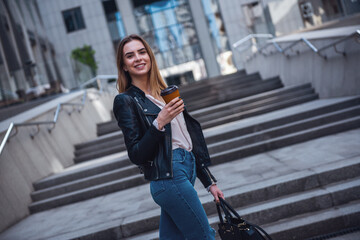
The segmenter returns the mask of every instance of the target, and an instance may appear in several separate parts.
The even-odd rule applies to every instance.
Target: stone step
[[[293,105],[312,100],[317,98],[317,95],[313,93],[313,89],[308,85],[293,87],[282,91],[280,90],[273,92],[269,93],[269,99],[263,99],[268,95],[264,94],[258,98],[247,99],[242,103],[238,101],[228,105],[228,108],[223,108],[215,114],[222,116],[227,116],[220,119],[218,116],[208,116],[204,113],[203,117],[198,117],[198,119],[204,128],[211,127],[217,124],[223,124],[232,121],[238,120],[247,117],[253,116]],[[74,160],[76,163],[85,161],[96,157],[100,157],[109,154],[115,153],[119,151],[125,150],[125,146],[123,142],[123,138],[121,136],[121,140],[114,141],[112,137],[110,142],[102,142],[98,144],[95,142],[87,147],[75,151],[75,158]],[[228,110],[230,106],[235,110]],[[229,115],[230,112],[238,112]],[[241,108],[236,107],[241,104]],[[208,115],[213,115],[210,111]],[[217,119],[215,120],[207,120],[209,119]],[[116,126],[117,130],[118,126]]]
[[[180,86],[179,90],[180,90],[183,96],[182,97],[190,100],[194,93],[205,93],[209,92],[209,89],[218,85],[226,83],[232,82],[232,84],[238,84],[247,81],[255,79],[260,79],[260,75],[258,73],[246,75],[244,71],[241,71],[236,73],[224,76],[221,76],[209,79],[206,79],[183,86]],[[97,135],[100,136],[113,132],[114,129],[118,131],[117,123],[113,121],[102,123],[97,124]]]
[[[91,162],[80,164],[70,167],[64,171],[60,173],[55,174],[45,178],[38,181],[33,184],[35,191],[39,190],[53,187],[62,184],[88,177],[103,173],[131,165],[126,152],[121,152],[123,153],[113,155],[93,160]]]
[[[79,156],[75,156],[74,159],[74,163],[79,163],[93,159],[120,152],[126,150],[126,147],[124,142],[122,141],[120,144],[119,141],[115,141],[115,143],[107,144],[102,144],[103,148],[96,148],[89,150],[82,154],[76,154]],[[122,135],[121,138],[122,139],[123,139]],[[118,142],[119,144],[117,145]]]
[[[338,111],[298,122],[291,123],[253,134],[224,141],[214,144],[208,146],[213,165],[231,161],[247,156],[256,154],[262,152],[289,145],[289,143],[297,143],[296,137],[302,142],[311,137],[318,137],[329,134],[326,129],[330,129],[330,134],[351,129],[360,127],[360,106],[350,108]],[[82,179],[80,180],[37,192],[32,193],[33,200],[37,201],[81,189],[115,180],[119,180],[127,177],[132,174],[137,175],[132,178],[127,180],[128,186],[122,185],[121,189],[132,187],[137,183],[146,183],[141,181],[142,175],[138,175],[139,170],[133,166],[128,166],[116,170]],[[120,190],[116,181],[114,188],[108,186],[107,193]],[[98,193],[94,193],[93,197],[98,196]]]
[[[186,92],[190,91],[195,88],[208,85],[214,85],[224,82],[222,81],[227,81],[233,79],[241,79],[247,76],[258,76],[260,79],[260,74],[258,73],[248,74],[247,75],[245,71],[240,71],[232,74],[224,75],[223,75],[205,79],[188,84],[179,86],[179,88],[182,92]]]
[[[327,220],[317,216],[317,212],[322,212],[327,211],[333,212],[334,209],[342,209],[342,205],[354,201],[358,200],[360,195],[360,186],[359,179],[345,183],[333,186],[333,189],[330,188],[311,190],[263,202],[240,208],[236,208],[236,211],[245,219],[256,224],[260,225],[275,239],[282,239],[287,240],[296,238],[292,238],[298,236],[296,230],[289,227],[286,233],[282,232],[283,236],[281,238],[276,230],[277,224],[273,222],[282,220],[291,223],[290,219],[303,220],[304,213],[313,215],[313,222]],[[147,224],[148,231],[158,229],[158,222],[161,217],[153,213],[151,217],[150,213],[147,219],[136,219],[138,222],[124,222],[122,226],[123,233],[125,238],[141,233],[145,230],[146,220],[151,222],[155,225]],[[357,223],[360,219],[360,209],[355,210],[355,208],[360,206],[360,201],[356,204],[350,203],[351,209],[357,212],[356,216],[351,217],[352,224],[342,224],[343,227],[348,227],[357,226],[353,223]],[[216,213],[209,217],[209,223],[214,229],[218,229],[219,219]],[[326,225],[318,230],[313,229],[308,233],[307,237],[315,236],[321,234],[326,233]],[[339,221],[339,216],[335,217],[330,219]],[[274,229],[269,227],[270,223],[273,223]],[[214,203],[211,203],[214,210],[216,212]],[[140,228],[136,229],[137,225],[142,225]]]
[[[201,123],[204,129],[227,123],[233,121],[240,120],[247,117],[255,116],[260,114],[269,112],[273,111],[298,104],[313,100],[317,98],[317,94],[312,94],[288,100],[282,100],[280,96],[276,101],[278,102],[274,103],[269,102],[269,105],[264,105],[260,107],[246,111],[229,115],[225,117],[219,118],[205,122]],[[76,153],[75,155],[74,162],[78,163],[82,162],[96,158],[126,150],[125,144],[122,137],[118,137],[122,140],[118,140],[100,144],[93,148],[88,148]]]
[[[180,86],[179,90],[183,95],[184,93],[184,98],[186,96],[193,97],[191,96],[197,93],[198,94],[202,94],[203,90],[208,90],[209,88],[216,89],[223,88],[227,88],[231,86],[248,82],[256,81],[260,80],[261,82],[261,77],[259,73],[252,73],[254,74],[242,75],[222,76],[215,81],[203,81],[200,83],[196,83],[196,82],[188,85],[184,87]]]
[[[85,157],[79,157],[78,156],[77,161],[79,161],[78,159],[91,159],[91,156],[95,157],[118,152],[119,150],[121,151],[126,149],[124,145],[113,146],[109,143],[107,147],[99,151],[90,152],[86,155],[82,155]],[[268,139],[271,137],[265,133],[263,134],[253,134],[253,136],[249,136],[245,139],[249,139],[251,137],[260,137],[255,139],[255,141],[259,141],[262,135],[262,139]],[[296,129],[294,128],[289,127],[285,130],[277,129],[277,132],[283,132],[285,135],[287,130],[289,132]],[[248,116],[255,112],[251,109],[250,112],[243,112],[243,115]],[[216,152],[217,150],[221,150],[221,142],[217,141],[219,147],[218,149],[212,152]],[[268,110],[264,107],[263,107],[259,109],[261,112],[265,112]],[[297,126],[301,126],[306,127],[307,122],[304,122]],[[289,101],[287,102],[282,100],[281,104],[283,105],[287,105]],[[317,124],[322,124],[321,122],[323,118],[319,118],[317,122],[319,123]],[[239,114],[233,114],[236,115],[239,119],[243,117]],[[232,144],[229,145],[236,147],[236,143],[232,143]],[[232,141],[231,138],[227,138],[229,143],[230,142]],[[208,123],[203,123],[203,126],[206,127]],[[288,123],[282,122],[281,126]],[[330,116],[324,116],[324,118],[328,118]],[[209,140],[206,140],[208,144],[209,144]],[[226,117],[226,118],[231,117],[231,115]],[[293,100],[297,102],[299,100]],[[275,108],[273,105],[271,108]],[[356,108],[354,111],[357,112]],[[236,119],[235,117],[231,119]],[[332,119],[334,118],[330,118],[328,120]],[[243,134],[240,136],[244,136]],[[299,131],[299,127],[298,130],[296,131]],[[220,121],[222,120],[217,120]],[[210,121],[213,122],[215,121]]]
[[[211,155],[212,163],[215,164],[219,164],[231,161],[248,156],[254,155],[260,153],[271,150],[277,149],[283,147],[317,138],[324,136],[333,134],[348,130],[355,129],[360,127],[360,116],[358,116],[328,124],[323,125],[318,127],[308,129],[278,137],[247,145],[216,153]]]
[[[217,127],[205,130],[204,134],[207,144],[210,144],[236,137],[254,133],[260,131],[294,122],[301,121],[301,120],[314,117],[343,109],[349,108],[360,104],[360,96],[354,97],[324,100],[317,100],[302,104],[268,113],[227,124]]]
[[[31,197],[34,202],[39,201],[50,198],[60,195],[68,193],[98,185],[105,183],[114,181],[131,176],[138,175],[140,170],[134,165],[130,165],[124,167],[98,174],[87,177],[80,178],[80,179],[58,185],[44,189],[36,191],[31,193]],[[133,181],[133,179],[129,179],[128,182]],[[129,183],[129,187],[134,184]]]
[[[226,151],[220,146],[221,153],[216,153],[211,155],[213,164],[218,164],[224,162],[220,159],[226,159],[225,161],[230,161],[235,160],[241,157],[247,156],[279,147],[280,146],[286,146],[290,142],[294,143],[298,142],[292,138],[300,138],[295,134],[290,134],[291,137],[287,136],[283,137],[276,137],[279,135],[275,135],[275,138],[269,140],[265,137],[265,141],[259,142],[242,147],[237,147]],[[294,123],[286,125],[271,131],[285,132],[281,128],[296,129],[296,131],[301,131],[300,141],[304,141],[304,135],[320,136],[316,134],[328,134],[322,125],[320,128],[316,127],[317,131],[310,130],[306,131],[303,131],[304,128],[300,128],[299,126],[306,126],[306,123],[302,122],[303,123],[295,123],[300,125],[294,128]],[[81,183],[69,183],[56,189],[44,190],[39,193],[34,193],[34,196],[45,196],[33,199],[38,200],[44,199],[48,192],[52,192],[53,196],[55,192],[63,193],[67,193],[81,188],[83,181],[77,180]],[[346,129],[345,130],[360,126],[358,117],[351,118],[351,121],[340,121],[341,125],[340,127],[328,124],[332,132]],[[137,183],[145,183],[140,181],[141,175],[138,175],[138,178],[134,177],[126,180],[127,186],[123,183],[119,188],[119,184],[115,181],[115,187],[107,186],[107,193],[133,186]],[[340,111],[334,114],[326,114],[323,118],[327,120],[339,120],[339,117],[344,116],[351,113],[354,114],[358,113],[359,109],[358,107],[354,107],[349,110]],[[106,181],[108,175],[113,176],[110,172],[101,174],[98,176],[93,176],[92,179],[101,185]],[[310,120],[310,122],[325,123],[321,121],[321,117],[319,117]],[[91,196],[98,196],[100,191],[102,190],[96,189],[96,193]],[[212,146],[209,145],[210,152],[217,152],[212,150]],[[122,176],[118,175],[114,175],[117,176],[119,181]],[[232,142],[235,142],[238,146],[237,138]],[[230,145],[227,141],[223,146]],[[75,199],[85,199],[80,196]],[[269,130],[264,135],[269,135]],[[127,159],[127,163],[126,165],[131,164]],[[132,172],[136,173],[133,167]],[[275,147],[269,147],[275,144]],[[315,127],[312,124],[311,127]]]
[[[196,118],[200,117],[203,115],[205,115],[218,112],[218,111],[229,110],[233,109],[235,107],[266,99],[278,96],[280,94],[285,94],[290,93],[296,91],[307,89],[312,89],[311,84],[304,84],[296,86],[286,87],[285,87],[265,92],[244,98],[234,100],[226,102],[227,103],[218,104],[205,108],[194,111],[191,112],[191,115]]]
[[[318,98],[318,94],[312,93],[314,94],[309,94],[293,98],[289,98],[282,101],[278,101],[281,99],[274,100],[274,103],[270,102],[266,105],[260,106],[255,106],[255,108],[235,113],[228,115],[222,115],[222,117],[206,119],[207,120],[201,123],[203,129],[204,129],[213,127],[235,121],[266,113],[288,107],[303,103],[314,100]]]
[[[30,205],[29,209],[32,213],[36,212],[41,211],[55,207],[60,206],[79,201],[94,197],[113,192],[128,188],[142,184],[147,183],[143,178],[143,176],[138,174],[133,176],[123,178],[113,181],[101,184],[69,193],[54,197],[44,200],[36,202]],[[212,161],[216,164],[219,162]]]
[[[274,116],[268,117],[266,116],[271,114],[263,115],[257,119],[255,118],[250,119],[250,121],[253,125],[240,124],[240,126],[232,126],[228,131],[223,129],[219,132],[215,131],[215,134],[208,134],[212,131],[205,131],[205,137],[208,144],[211,144],[215,142],[220,142],[229,139],[235,138],[238,136],[244,136],[258,131],[276,127],[280,125],[285,125],[291,122],[301,121],[303,119],[307,117],[313,117],[317,114],[326,114],[332,110],[337,111],[335,110],[346,108],[360,103],[360,98],[357,97],[353,98],[347,98],[343,100],[331,101],[330,100],[330,104],[326,104],[318,105],[325,101],[320,100],[314,103],[302,105],[291,109],[285,109],[279,112],[274,112]],[[313,107],[308,109],[309,106],[313,106]]]
[[[262,196],[260,192],[255,189],[261,189],[265,185],[274,187],[264,194],[295,189],[299,191],[309,190],[343,180],[345,175],[347,179],[359,175],[359,168],[355,165],[360,163],[359,154],[359,143],[358,138],[360,129],[357,129],[302,143],[224,164],[209,168],[218,179],[220,188],[224,191],[228,201],[232,196],[244,193],[242,196]],[[151,209],[159,214],[159,209],[150,197],[149,184],[120,191],[31,215],[9,229],[0,234],[0,239],[26,239],[30,240],[43,239],[95,239],[95,235],[102,239],[120,239],[122,235],[122,223],[131,221],[135,215],[143,214],[144,217]],[[196,189],[203,204],[209,203],[214,209],[212,198],[197,180]],[[246,204],[249,200],[242,201],[242,197],[237,197],[238,201]],[[281,185],[281,182],[294,181],[287,185]],[[306,188],[301,188],[296,182],[301,183]],[[254,191],[253,195],[245,193]],[[254,117],[251,122],[257,121]],[[234,207],[243,207],[242,204]]]
[[[360,116],[360,105],[357,106],[341,110],[302,120],[285,124],[268,129],[233,138],[232,138],[208,145],[209,153],[213,154],[234,148],[256,143],[262,141],[266,141],[266,140],[301,131],[306,129],[313,128],[326,124],[357,116]]]
[[[30,213],[34,213],[50,209],[69,204],[85,200],[110,193],[118,191],[143,184],[147,182],[143,177],[144,176],[136,175],[134,176],[130,176],[120,179],[113,181],[100,184],[90,187],[85,188],[75,191],[59,195],[49,198],[31,203],[29,206]]]
[[[260,225],[275,239],[283,240],[294,239],[303,239],[329,233],[330,229],[327,226],[334,221],[340,224],[335,228],[331,228],[331,231],[336,231],[351,227],[355,224],[359,222],[360,201],[358,201],[360,192],[359,180],[360,166],[359,158],[356,160],[349,161],[342,167],[331,164],[316,168],[317,174],[309,171],[304,171],[274,179],[265,182],[265,186],[261,186],[262,183],[257,183],[249,186],[249,189],[236,189],[236,192],[226,193],[226,200],[233,206],[242,206],[235,209],[244,219]],[[214,229],[218,229],[219,220],[213,202],[207,202],[203,206],[208,209],[209,221]],[[158,230],[156,226],[154,229],[134,236],[126,237],[127,240],[158,239]],[[301,235],[299,227],[303,231],[311,231],[305,235]],[[263,188],[268,189],[262,193],[256,190]],[[346,175],[349,170],[348,180],[342,180]],[[258,199],[271,199],[268,201],[258,201]],[[348,213],[356,213],[353,217]],[[358,164],[352,165],[351,162],[355,163],[357,160]],[[285,194],[285,196],[279,197],[279,194]],[[220,239],[217,233],[216,239]],[[247,204],[247,202],[254,203],[256,204]],[[349,221],[344,221],[347,217]],[[289,192],[286,190],[294,190]],[[344,214],[345,210],[348,214]]]
[[[99,156],[93,156],[90,154],[94,154],[94,152],[100,152],[113,147],[117,147],[117,152],[126,150],[124,141],[123,136],[122,134],[118,134],[115,138],[111,138],[107,141],[102,142],[100,141],[93,144],[87,147],[83,147],[83,148],[79,150],[75,150],[74,154],[76,158],[84,157],[88,159],[95,158]],[[103,157],[103,154],[98,155]],[[108,143],[111,142],[111,145]],[[89,155],[91,156],[87,156],[87,155]],[[81,162],[81,161],[82,160],[78,161]]]
[[[294,124],[302,124],[303,119],[315,117],[317,113],[323,114],[327,117],[328,112],[332,110],[337,110],[350,107],[359,103],[360,98],[344,98],[346,99],[333,100],[328,103],[328,101],[319,100],[310,104],[305,104],[288,109],[286,109],[272,113],[249,119],[249,121],[240,121],[237,125],[231,124],[229,129],[221,128],[221,132],[216,129],[205,131],[205,137],[209,147],[209,151],[213,152],[212,148],[218,146],[217,144],[226,146],[226,144],[232,144],[225,141],[229,139],[234,139],[234,141],[240,137],[237,136],[243,136],[243,138],[249,137],[253,134],[259,134],[263,131],[269,131],[270,128],[274,128],[279,131],[282,129],[278,125],[286,127],[290,123],[294,122]],[[121,163],[111,162],[109,166],[105,165],[97,170],[96,166],[90,170],[87,168],[84,169],[84,173],[80,166],[71,174],[67,172],[64,174],[58,174],[45,179],[34,185],[35,189],[37,190],[48,187],[85,177],[97,174],[97,173],[101,174],[105,171],[111,170],[116,167],[127,166],[131,164],[127,158],[127,153],[122,152],[123,156],[116,161],[122,161]],[[120,164],[113,167],[111,164]],[[212,143],[217,143],[213,147]],[[296,116],[291,114],[296,113]]]
[[[342,205],[359,199],[360,193],[360,178],[351,179],[326,185],[318,184],[314,175],[303,177],[294,176],[296,180],[292,181],[291,175],[283,177],[289,181],[279,182],[280,178],[270,180],[265,182],[254,184],[256,186],[247,186],[248,190],[237,194],[232,193],[230,196],[227,191],[226,196],[227,201],[233,206],[242,217],[257,224],[264,225],[265,230],[269,231],[265,226],[270,223],[309,212],[314,212]],[[136,216],[130,217],[121,223],[122,236],[126,238],[131,236],[158,229],[159,215],[159,211],[154,210]],[[209,222],[213,227],[217,225],[219,221],[214,203],[211,200],[204,203],[203,205],[209,217]],[[273,183],[280,183],[282,188]],[[309,182],[316,185],[308,186]],[[237,203],[241,203],[242,206],[238,207]],[[262,183],[266,185],[261,187]],[[293,188],[296,188],[295,192]]]
[[[192,89],[191,91],[183,93],[184,92],[180,92],[181,97],[184,99],[185,103],[188,103],[190,107],[194,107],[200,101],[206,100],[207,101],[214,99],[221,99],[226,94],[234,92],[234,90],[245,89],[258,85],[265,83],[260,77],[249,76],[242,79],[236,79],[219,84],[215,86],[207,86],[200,89]],[[273,82],[281,81],[277,77]],[[271,80],[266,80],[269,81]]]
[[[202,108],[207,107],[228,101],[236,99],[242,98],[272,90],[283,87],[282,83],[278,77],[274,78],[262,81],[248,81],[244,83],[240,83],[236,86],[232,86],[228,89],[224,88],[220,90],[213,90],[216,91],[211,93],[208,91],[201,91],[202,92],[208,96],[203,96],[199,94],[193,94],[188,97],[182,96],[186,104],[189,111],[193,111]],[[111,132],[111,127],[117,126],[112,123],[99,125],[97,130],[98,136],[101,136],[110,132]],[[200,99],[198,100],[194,98]]]
[[[118,139],[119,135],[120,136],[122,137],[122,133],[117,125],[117,122],[114,120],[109,122],[116,124],[117,127],[116,132],[110,131],[112,132],[105,135],[100,136],[93,140],[88,141],[83,143],[76,144],[74,145],[75,149],[75,151],[79,151],[83,149],[90,149],[95,145],[105,143],[110,141],[111,142]],[[117,131],[118,130],[120,131]]]
[[[210,120],[220,118],[226,116],[243,112],[273,104],[274,104],[292,99],[295,99],[300,97],[317,95],[314,93],[314,89],[310,88],[306,88],[296,89],[296,88],[291,91],[278,91],[278,94],[274,95],[275,94],[269,94],[266,98],[260,97],[257,99],[253,99],[253,101],[243,101],[239,104],[233,104],[224,108],[217,109],[217,111],[211,112],[203,112],[200,116],[199,114],[193,115],[199,122],[203,123]]]
[[[184,100],[187,105],[187,110],[192,111],[218,104],[233,100],[250,96],[283,87],[283,86],[279,78],[273,78],[271,79],[265,80],[258,84],[244,88],[240,87],[232,88],[227,91],[223,91],[217,95],[212,95],[206,98],[201,99],[201,101],[191,102],[192,101],[187,102],[186,98]]]
[[[304,84],[299,86],[279,88],[274,90],[268,91],[251,96],[244,98],[234,100],[219,104],[218,104],[190,112],[191,115],[197,119],[203,115],[207,115],[212,113],[232,109],[237,107],[235,106],[240,106],[249,104],[255,102],[278,96],[280,94],[286,94],[303,90],[313,91],[310,84]],[[117,131],[121,132],[117,124],[116,119],[108,122],[99,124],[98,127],[98,132],[100,128],[104,128],[104,133],[102,136],[111,132]],[[82,148],[82,146],[87,145],[87,143],[83,143],[75,146],[75,150]]]
[[[265,225],[264,226],[274,239],[280,240],[297,239],[303,239],[315,237],[321,235],[343,230],[349,228],[358,227],[360,220],[360,201],[355,201],[350,203],[315,212],[308,213],[290,218],[284,219],[274,223]],[[355,236],[359,237],[360,235],[358,232]],[[344,240],[345,236],[338,238]],[[349,238],[352,240],[359,239],[357,238]],[[325,238],[330,240],[334,238]],[[323,237],[318,239],[324,239]]]
[[[98,124],[97,127],[97,135],[98,137],[106,135],[115,131],[119,131],[120,130],[115,119],[112,119],[114,120],[104,123]]]

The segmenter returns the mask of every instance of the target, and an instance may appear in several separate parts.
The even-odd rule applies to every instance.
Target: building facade
[[[42,20],[40,16],[38,7],[36,2],[31,0],[27,1],[13,1],[1,0],[0,3],[0,95],[0,106],[11,104],[19,100],[27,100],[32,98],[32,96],[43,94],[51,89],[55,92],[63,81],[58,64],[56,62],[56,54],[54,46],[47,36]]]
[[[60,85],[68,89],[73,89],[96,74],[116,74],[116,47],[124,36],[134,33],[143,36],[152,47],[162,73],[168,84],[184,84],[208,77],[231,73],[243,68],[243,49],[252,47],[250,41],[235,49],[233,44],[250,34],[263,33],[279,36],[303,29],[320,25],[333,20],[345,18],[360,13],[360,0],[220,0],[79,0],[0,0],[1,27],[0,62],[1,101],[8,99],[18,99],[44,85]],[[95,52],[93,57],[97,65],[96,72],[88,66],[75,60],[71,56],[74,50],[83,48],[85,45]],[[260,43],[267,39],[256,39]]]

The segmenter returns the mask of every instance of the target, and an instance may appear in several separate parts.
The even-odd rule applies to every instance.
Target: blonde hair
[[[131,77],[128,72],[123,69],[124,63],[124,55],[123,50],[125,45],[129,42],[136,40],[142,42],[150,58],[151,62],[149,73],[150,87],[151,91],[151,95],[157,98],[160,98],[160,94],[161,90],[166,88],[167,85],[160,74],[156,61],[155,57],[148,43],[140,36],[135,34],[131,34],[122,39],[117,49],[117,64],[118,74],[117,85],[117,89],[119,93],[125,92],[131,85]]]

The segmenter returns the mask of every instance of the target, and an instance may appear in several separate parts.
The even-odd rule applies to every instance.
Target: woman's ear
[[[128,70],[128,69],[126,65],[123,65],[123,69],[126,73]]]

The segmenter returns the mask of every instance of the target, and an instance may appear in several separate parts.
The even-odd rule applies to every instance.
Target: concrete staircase
[[[360,152],[355,148],[340,161],[331,160],[334,155],[318,156],[300,161],[292,161],[297,157],[315,150],[311,143],[320,148],[325,145],[338,146],[333,142],[327,143],[324,137],[360,128],[360,96],[319,100],[309,84],[289,87],[283,87],[278,78],[262,81],[257,74],[246,76],[242,72],[223,78],[216,78],[185,87],[181,90],[183,98],[190,103],[199,102],[203,107],[187,106],[193,116],[201,122],[213,165],[210,169],[218,179],[228,201],[246,219],[261,225],[276,239],[304,239],[357,226],[360,219]],[[30,213],[44,214],[95,201],[103,196],[133,196],[130,202],[136,202],[145,209],[133,213],[129,210],[125,211],[121,221],[112,221],[104,224],[103,228],[92,228],[87,231],[78,231],[58,239],[158,239],[159,208],[153,204],[148,192],[144,192],[148,185],[139,171],[128,159],[121,130],[105,134],[113,122],[98,125],[100,136],[92,141],[76,145],[75,158],[76,165],[33,184],[35,190],[31,196],[33,200],[29,207]],[[213,227],[217,229],[218,219],[212,198],[197,182],[196,188]],[[282,149],[288,149],[301,143],[302,147],[295,148],[281,156]],[[206,95],[195,95],[193,88],[198,92],[205,91]],[[140,197],[140,192],[148,195],[145,200]],[[232,86],[227,89],[221,86]],[[240,78],[242,83],[236,83]],[[267,156],[274,155],[271,159]]]
[[[358,222],[360,218],[360,157],[345,162],[325,165],[315,168],[311,171],[306,170],[235,188],[226,192],[226,200],[240,213],[243,218],[261,225],[276,240],[304,239],[327,233],[339,231],[345,228],[358,227]],[[123,233],[128,240],[143,239],[157,239],[159,215],[155,213],[149,214],[145,218],[139,216],[122,227]],[[209,221],[213,228],[218,229],[219,221],[213,201],[206,201],[203,205],[209,217]],[[145,229],[137,227],[147,225],[147,233],[142,233]],[[149,222],[153,223],[152,227]]]
[[[244,120],[221,125],[205,130],[205,136],[211,156],[213,165],[233,161],[245,157],[316,138],[360,127],[360,97],[331,100],[318,100],[284,109],[253,117],[251,122]],[[77,168],[73,171],[69,171],[46,178],[34,184],[35,191],[32,195],[33,202],[29,207],[31,212],[37,212],[103,195],[146,183],[136,166],[130,163],[124,151],[120,157],[89,167]],[[116,142],[117,147],[122,146]],[[110,139],[114,138],[113,134]]]
[[[275,89],[281,88],[283,86],[280,79],[276,77],[271,79],[262,80],[258,73],[246,75],[241,70],[241,72],[200,81],[190,85],[180,87],[181,96],[184,100],[187,107],[188,111],[193,111],[202,108],[204,108],[221,103],[250,96]],[[120,131],[115,120],[108,122],[99,124],[97,132],[99,137],[100,136],[116,131]]]
[[[229,101],[225,103],[213,105],[199,110],[193,111],[191,113],[201,124],[204,129],[250,117],[280,109],[313,100],[317,98],[317,94],[313,90],[309,84],[285,88],[281,88],[257,94],[252,96]],[[125,150],[125,147],[121,131],[116,130],[113,133],[101,136],[93,141],[80,144],[75,146],[75,157],[74,161],[77,163],[108,155],[119,151]],[[116,122],[116,128],[119,129]]]

